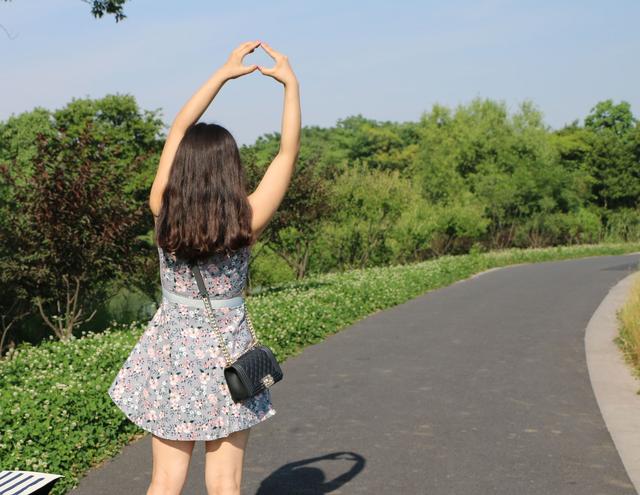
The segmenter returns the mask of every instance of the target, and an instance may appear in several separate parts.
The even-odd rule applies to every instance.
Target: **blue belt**
[[[168,290],[163,285],[162,290],[163,296],[170,301],[179,304],[204,309],[204,303],[202,298],[192,298],[180,295]],[[244,296],[235,296],[235,297],[224,299],[215,299],[209,298],[212,308],[229,307],[241,306],[244,302]]]

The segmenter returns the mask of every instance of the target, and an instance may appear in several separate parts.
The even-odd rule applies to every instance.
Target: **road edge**
[[[640,411],[640,396],[636,392],[640,386],[640,382],[633,375],[630,367],[624,360],[622,353],[613,340],[619,333],[617,312],[624,304],[636,277],[640,277],[640,272],[635,272],[623,279],[611,288],[592,316],[586,328],[584,341],[587,366],[592,388],[602,416],[626,470],[636,490],[640,495],[640,423],[638,419]]]

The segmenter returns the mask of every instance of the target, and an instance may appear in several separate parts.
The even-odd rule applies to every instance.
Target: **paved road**
[[[271,390],[277,415],[252,430],[245,462],[243,494],[375,494],[434,495],[529,494],[632,495],[636,494],[604,423],[592,391],[585,360],[584,331],[590,317],[613,285],[636,269],[640,256],[636,254],[513,266],[493,271],[421,296],[389,310],[368,317],[283,363],[284,379]],[[82,480],[74,495],[145,494],[151,469],[149,436],[126,447],[122,454]],[[204,495],[203,443],[197,442],[184,495]]]

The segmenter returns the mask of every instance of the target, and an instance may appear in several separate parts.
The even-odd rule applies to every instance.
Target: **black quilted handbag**
[[[224,376],[232,398],[236,403],[259,393],[282,379],[283,373],[272,351],[266,346],[259,343],[246,307],[245,308],[245,316],[253,338],[251,346],[233,361],[217,325],[210,303],[208,293],[197,262],[192,262],[190,265],[196,280],[210,322],[216,334],[223,352],[226,362],[224,370]]]

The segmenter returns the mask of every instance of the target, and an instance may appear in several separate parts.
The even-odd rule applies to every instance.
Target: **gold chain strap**
[[[228,367],[235,362],[232,358],[226,345],[219,329],[208,297],[204,296],[202,297],[208,317],[221,346],[226,363],[226,367]],[[245,303],[243,303],[245,307],[245,318],[247,321],[253,340],[246,352],[254,347],[259,343]]]

